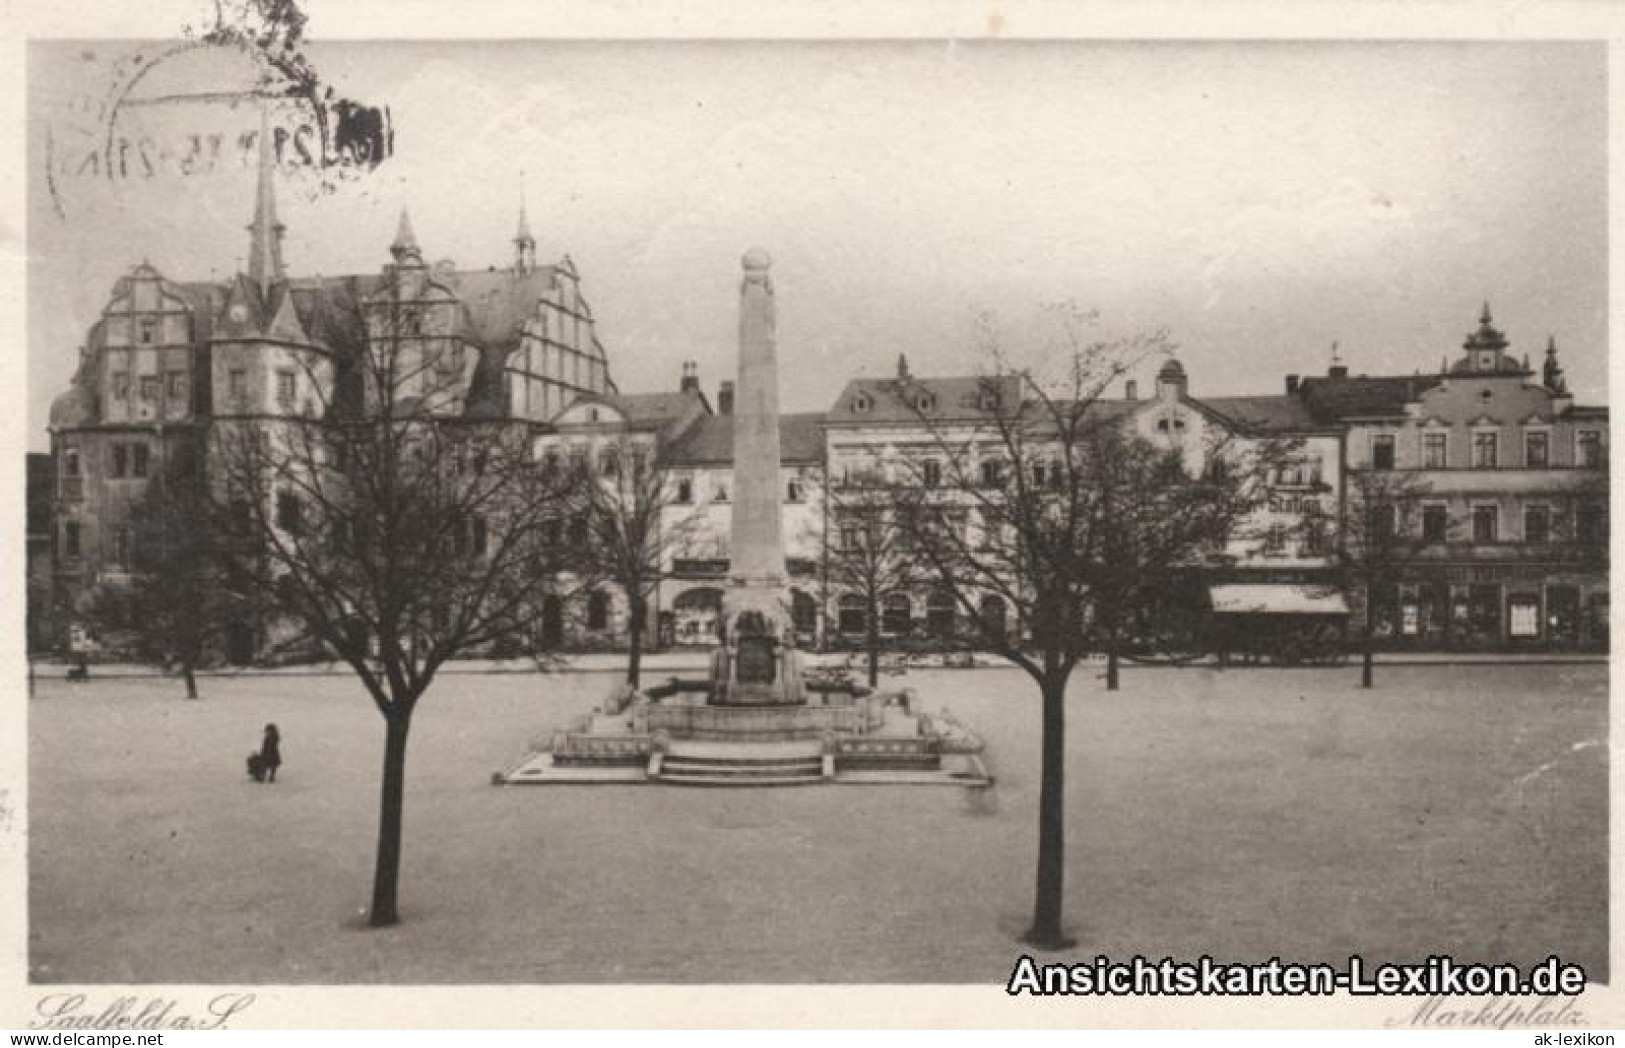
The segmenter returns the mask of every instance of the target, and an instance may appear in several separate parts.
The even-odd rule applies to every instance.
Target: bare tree
[[[1170,349],[1161,334],[1123,342],[1075,341],[1066,348],[1061,376],[1050,382],[1010,367],[994,352],[996,371],[979,382],[974,404],[951,415],[921,407],[915,419],[932,437],[930,477],[921,463],[911,466],[917,481],[898,493],[901,520],[917,559],[935,583],[954,597],[971,643],[1017,665],[1037,683],[1042,699],[1042,759],[1034,919],[1025,940],[1050,949],[1069,944],[1062,927],[1064,848],[1063,805],[1066,691],[1073,669],[1101,637],[1121,637],[1139,604],[1177,567],[1199,563],[1250,506],[1241,469],[1191,473],[1178,447],[1156,446],[1125,430],[1125,407],[1103,400],[1107,387],[1147,357]],[[900,379],[898,393],[907,405],[932,405]],[[989,609],[1014,609],[1014,624]]]
[[[826,485],[825,504],[831,527],[825,531],[825,569],[827,582],[840,596],[853,596],[862,601],[864,616],[864,647],[869,687],[878,687],[882,605],[883,597],[908,587],[915,579],[914,562],[907,543],[908,532],[899,526],[896,494],[878,473],[866,472]]]
[[[1378,595],[1396,585],[1428,544],[1444,536],[1430,536],[1416,519],[1421,501],[1431,487],[1415,472],[1363,469],[1348,471],[1342,513],[1340,544],[1337,555],[1338,573],[1345,589],[1364,591],[1364,610],[1361,637],[1362,666],[1361,683],[1364,688],[1373,687]]]
[[[199,698],[196,671],[209,649],[232,623],[254,617],[254,596],[229,584],[223,561],[227,538],[195,456],[179,453],[168,459],[141,496],[131,503],[128,521],[116,536],[127,580],[98,586],[85,606],[84,615],[99,633],[127,637],[135,653],[180,673],[189,699]]]
[[[232,565],[237,582],[266,595],[287,643],[319,644],[347,665],[370,695],[385,724],[378,847],[370,914],[372,926],[396,924],[407,744],[414,710],[448,660],[534,637],[544,601],[564,575],[581,572],[584,557],[559,524],[584,515],[590,500],[577,475],[536,468],[529,429],[524,423],[474,418],[466,410],[469,347],[434,335],[434,320],[398,292],[382,301],[369,343],[353,362],[350,386],[312,354],[303,377],[321,404],[306,415],[220,424],[217,436],[216,493],[244,539]]]
[[[635,688],[640,684],[641,655],[649,618],[649,608],[659,583],[670,576],[673,555],[682,547],[696,524],[693,515],[673,521],[667,520],[669,508],[677,505],[675,489],[639,455],[627,463],[615,459],[609,474],[587,485],[591,498],[590,524],[592,571],[620,588],[628,601],[628,683]]]

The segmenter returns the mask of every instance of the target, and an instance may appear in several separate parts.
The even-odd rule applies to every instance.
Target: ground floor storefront
[[[1397,582],[1375,588],[1370,596],[1370,620],[1373,639],[1383,650],[1544,651],[1598,652],[1608,649],[1609,595],[1607,572],[1526,564],[1512,565],[1444,565],[1413,569]],[[1366,594],[1355,593],[1356,621],[1363,625]]]

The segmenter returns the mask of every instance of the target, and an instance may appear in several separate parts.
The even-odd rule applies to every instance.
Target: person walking
[[[264,737],[260,753],[260,764],[267,782],[275,782],[277,770],[281,763],[280,744],[280,735],[275,724],[267,724],[264,731]]]

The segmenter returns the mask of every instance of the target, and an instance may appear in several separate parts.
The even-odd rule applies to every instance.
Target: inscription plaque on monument
[[[737,681],[742,684],[772,684],[776,678],[776,661],[773,639],[762,636],[741,637],[738,643]]]

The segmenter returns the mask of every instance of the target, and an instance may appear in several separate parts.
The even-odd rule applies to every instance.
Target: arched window
[[[884,598],[882,604],[881,633],[890,636],[900,636],[909,634],[912,626],[912,609],[910,600],[907,594],[895,591]]]
[[[587,629],[595,631],[599,631],[607,629],[609,622],[609,603],[608,594],[596,590],[589,593],[587,615]]]
[[[846,594],[841,597],[838,603],[838,631],[844,636],[863,636],[867,630],[867,611],[863,598],[856,594]]]
[[[791,611],[793,627],[798,634],[810,635],[816,633],[818,612],[816,602],[809,594],[794,588],[791,592]]]

